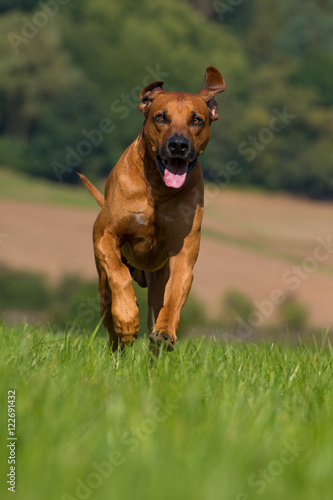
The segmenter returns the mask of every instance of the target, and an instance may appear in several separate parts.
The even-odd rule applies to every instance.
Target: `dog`
[[[204,190],[202,169],[198,158],[209,143],[211,122],[218,119],[215,95],[225,90],[225,82],[217,69],[211,66],[206,69],[203,88],[196,94],[164,91],[162,81],[157,81],[146,86],[141,92],[139,108],[144,115],[144,122],[139,136],[125,151],[109,175],[105,187],[105,198],[84,175],[79,174],[90,193],[102,208],[95,222],[93,230],[94,253],[99,279],[100,310],[104,325],[109,335],[109,345],[113,351],[133,343],[138,336],[139,328],[138,306],[132,283],[132,278],[142,287],[148,287],[148,317],[149,339],[152,346],[173,350],[177,339],[176,333],[180,317],[180,313],[189,293],[193,278],[193,270],[199,251],[204,200]]]

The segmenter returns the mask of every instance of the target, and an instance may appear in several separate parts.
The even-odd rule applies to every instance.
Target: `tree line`
[[[333,37],[333,0],[269,0],[255,0],[248,2],[237,0],[168,0],[151,0],[119,2],[115,0],[1,0],[0,8],[0,164],[29,174],[67,183],[77,183],[77,170],[93,179],[106,176],[124,150],[138,134],[143,118],[137,107],[141,88],[152,81],[164,79],[166,90],[198,91],[201,87],[206,66],[213,65],[220,70],[226,82],[226,92],[218,97],[220,120],[212,125],[212,139],[202,158],[205,178],[227,184],[253,185],[273,190],[286,190],[318,198],[331,198],[333,194]]]

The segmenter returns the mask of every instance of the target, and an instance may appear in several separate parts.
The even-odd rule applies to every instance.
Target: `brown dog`
[[[150,333],[149,340],[156,346],[166,345],[169,350],[173,349],[177,339],[176,334],[182,308],[188,296],[193,278],[192,271],[199,252],[204,193],[202,171],[198,157],[207,146],[210,136],[210,124],[218,118],[217,105],[213,98],[216,94],[225,90],[225,83],[220,73],[213,67],[208,67],[205,74],[204,87],[196,94],[176,92],[167,92],[162,89],[163,82],[155,82],[145,87],[140,96],[142,101],[138,106],[145,116],[142,129],[138,137],[127,149],[109,175],[105,188],[105,198],[83,175],[79,175],[90,192],[102,208],[95,222],[93,232],[95,258],[99,277],[100,307],[104,325],[108,332],[110,345],[115,351],[120,345],[131,343],[138,337],[139,325],[138,307],[132,284],[132,278],[144,287],[148,285],[148,326]]]

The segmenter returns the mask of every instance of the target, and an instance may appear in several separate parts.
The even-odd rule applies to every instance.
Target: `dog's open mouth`
[[[156,158],[156,162],[160,170],[164,180],[166,186],[174,188],[180,188],[184,183],[188,174],[195,164],[197,159],[191,162],[187,162],[185,159],[177,157],[164,160],[157,155]]]

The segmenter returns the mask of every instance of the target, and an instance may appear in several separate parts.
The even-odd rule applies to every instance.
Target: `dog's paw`
[[[127,333],[123,333],[118,335],[119,342],[123,345],[126,344],[132,345],[134,342],[138,337],[138,333],[131,334]]]
[[[155,330],[151,333],[149,337],[150,343],[154,345],[154,346],[161,347],[165,346],[166,347],[168,351],[172,351],[174,348],[177,338],[175,334],[168,333],[162,330],[160,331]]]

